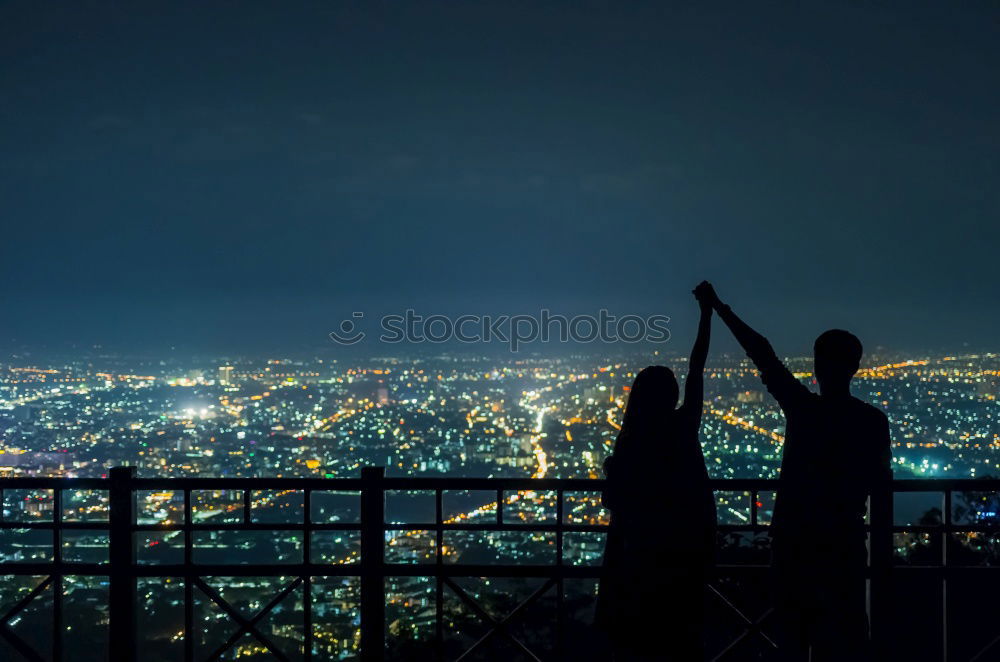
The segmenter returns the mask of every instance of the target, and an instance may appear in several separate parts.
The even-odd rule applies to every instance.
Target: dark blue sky
[[[716,281],[720,293],[787,351],[800,351],[826,326],[851,327],[869,344],[903,348],[976,346],[998,348],[997,252],[1000,247],[1000,38],[1000,11],[995,3],[762,2],[710,3],[240,2],[5,2],[0,5],[0,296],[0,336],[5,344],[102,344],[123,347],[269,348],[318,346],[349,311],[504,312],[611,310],[672,315],[679,341],[695,322],[688,291],[702,277]]]

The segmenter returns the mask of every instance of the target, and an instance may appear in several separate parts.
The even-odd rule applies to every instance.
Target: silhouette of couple
[[[870,655],[865,580],[867,554],[864,525],[868,495],[879,482],[891,478],[889,426],[884,413],[850,394],[850,382],[862,358],[862,345],[854,335],[842,330],[825,331],[814,344],[814,373],[821,393],[813,393],[784,366],[766,339],[743,322],[719,299],[710,283],[703,282],[693,291],[701,310],[697,337],[691,354],[683,404],[677,407],[679,392],[676,376],[665,366],[649,366],[640,372],[632,385],[614,452],[605,462],[607,485],[603,503],[612,512],[597,607],[597,623],[609,633],[617,660],[702,660],[705,656],[703,637],[705,589],[713,564],[716,535],[715,502],[698,437],[703,405],[703,371],[708,351],[713,310],[722,319],[760,372],[761,379],[783,410],[787,422],[779,482],[771,527],[772,581],[775,616],[765,629],[778,646],[776,659],[813,662],[866,660]]]

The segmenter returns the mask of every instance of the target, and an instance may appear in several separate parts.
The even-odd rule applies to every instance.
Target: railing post
[[[382,482],[385,471],[384,467],[363,467],[361,474],[362,481],[361,504],[361,658],[366,662],[380,662],[384,659],[385,607],[384,566],[385,520],[385,497]]]
[[[870,624],[875,660],[892,659],[890,642],[892,638],[892,582],[891,571],[892,567],[894,494],[892,484],[893,479],[889,478],[878,483],[872,491],[870,503]]]
[[[136,511],[132,481],[137,473],[135,467],[116,467],[111,469],[109,494],[110,510],[109,552],[110,562],[110,603],[109,607],[111,659],[123,662],[136,662],[136,598],[135,551],[133,540],[133,529]]]

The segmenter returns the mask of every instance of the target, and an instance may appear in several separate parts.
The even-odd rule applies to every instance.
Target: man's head
[[[821,391],[829,394],[846,390],[852,377],[858,370],[863,352],[862,344],[856,336],[844,330],[832,329],[821,334],[814,343],[814,371]]]

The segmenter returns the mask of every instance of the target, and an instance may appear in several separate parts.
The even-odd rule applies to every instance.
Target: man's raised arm
[[[721,302],[710,283],[705,282],[699,288],[704,287],[704,295],[760,372],[762,380],[774,397],[782,404],[788,398],[804,393],[808,393],[808,389],[798,381],[777,356],[767,339],[748,325],[733,312],[729,306]]]

